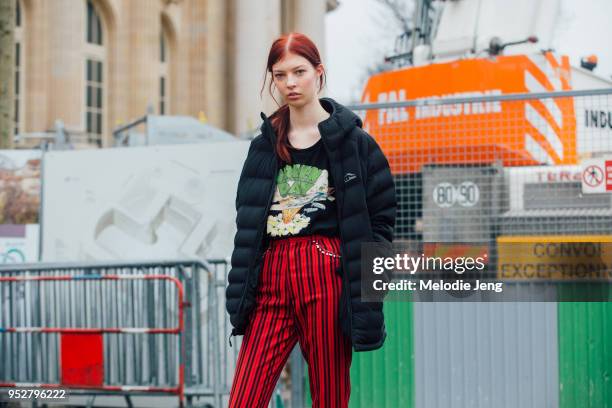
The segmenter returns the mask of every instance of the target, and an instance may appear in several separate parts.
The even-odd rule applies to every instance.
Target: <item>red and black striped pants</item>
[[[341,331],[337,319],[342,280],[336,270],[340,264],[340,238],[317,235],[273,240],[265,253],[259,280],[255,306],[246,329],[239,354],[228,407],[267,407],[283,367],[298,340],[308,367],[313,407],[347,407],[350,394],[350,368],[352,356],[350,341]]]

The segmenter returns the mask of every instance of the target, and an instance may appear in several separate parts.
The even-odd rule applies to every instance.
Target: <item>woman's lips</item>
[[[289,94],[288,97],[288,98],[292,99],[299,98],[300,96],[300,94],[296,93],[291,93],[293,94]]]

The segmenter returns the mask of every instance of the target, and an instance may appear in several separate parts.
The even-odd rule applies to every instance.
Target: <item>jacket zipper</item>
[[[350,286],[348,282],[347,271],[345,267],[345,254],[344,247],[345,243],[342,232],[342,208],[344,200],[344,185],[342,189],[338,189],[339,183],[343,182],[343,178],[334,177],[334,181],[336,190],[341,192],[336,196],[341,196],[341,201],[339,198],[337,204],[338,231],[339,229],[341,244],[340,249],[341,275],[347,298],[349,327],[349,333],[351,344],[352,342],[352,310]],[[326,153],[329,159],[330,167],[333,166],[329,149],[324,140],[323,140]]]
[[[246,294],[250,280],[251,272],[256,260],[258,260],[261,252],[262,246],[262,241],[263,231],[265,227],[267,222],[267,218],[268,214],[274,194],[276,186],[276,181],[278,169],[278,161],[275,156],[274,164],[275,162],[275,167],[273,177],[272,187],[269,195],[268,200],[264,214],[263,220],[259,228],[256,242],[258,242],[258,247],[256,253],[256,257],[252,260],[248,270],[247,276],[245,282],[245,288],[242,294],[240,302],[237,310],[237,314],[240,314],[241,310]],[[231,337],[235,335],[235,328],[230,335],[229,340],[229,344],[232,348]]]

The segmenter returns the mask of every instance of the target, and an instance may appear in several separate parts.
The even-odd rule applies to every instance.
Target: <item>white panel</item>
[[[235,227],[235,200],[237,184],[249,143],[243,141],[187,145],[121,148],[100,150],[54,152],[46,154],[44,168],[45,178],[43,212],[43,261],[108,260],[138,260],[192,258],[225,258],[232,252]]]

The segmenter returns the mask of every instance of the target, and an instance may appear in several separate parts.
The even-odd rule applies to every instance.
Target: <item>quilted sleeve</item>
[[[396,199],[395,185],[387,159],[377,143],[369,134],[368,137],[367,175],[366,184],[366,197],[368,210],[373,232],[373,237],[374,241],[391,243],[393,239],[395,225],[397,204]]]

